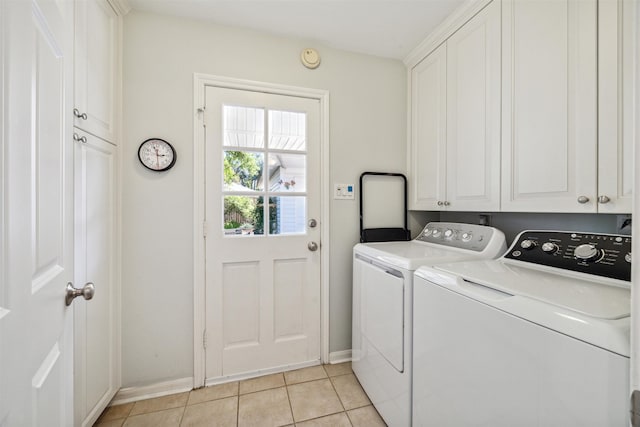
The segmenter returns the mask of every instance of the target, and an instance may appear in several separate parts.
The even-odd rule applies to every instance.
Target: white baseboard
[[[193,376],[185,378],[157,383],[149,385],[137,387],[128,387],[120,389],[116,394],[110,405],[111,406],[152,398],[189,391],[193,389]]]
[[[334,364],[351,361],[352,359],[352,350],[342,350],[344,351],[331,352],[329,355],[329,362],[330,364]]]

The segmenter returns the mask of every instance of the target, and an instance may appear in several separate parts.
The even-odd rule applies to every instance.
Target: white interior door
[[[3,257],[0,294],[0,426],[68,426],[73,424],[72,311],[65,304],[65,287],[73,278],[73,160],[71,124],[73,3],[67,1],[41,0],[25,1],[2,1],[3,53],[3,130],[2,134],[3,184]]]
[[[306,363],[315,363],[320,361],[320,100],[216,87],[207,87],[205,95],[206,221],[206,378],[210,379]]]
[[[75,128],[76,139],[75,150],[75,186],[74,190],[75,204],[75,279],[78,284],[92,282],[95,287],[95,295],[91,301],[78,300],[74,304],[74,355],[75,415],[76,425],[91,426],[106,407],[119,388],[118,324],[117,284],[115,274],[115,217],[116,205],[115,194],[116,146]]]

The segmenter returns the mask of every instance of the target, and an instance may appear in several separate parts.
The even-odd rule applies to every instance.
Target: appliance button
[[[593,244],[582,244],[575,248],[574,255],[577,260],[588,262],[592,262],[600,260],[604,255],[604,251],[599,249]]]
[[[526,239],[522,241],[520,245],[521,248],[526,250],[530,250],[536,247],[537,245],[538,244],[534,241],[529,239]]]
[[[443,232],[439,229],[434,229],[432,235],[432,236],[437,238],[440,237],[441,237],[442,233]]]
[[[454,231],[450,229],[448,229],[444,231],[444,237],[447,239],[452,239],[454,236]]]
[[[558,245],[554,243],[550,242],[545,242],[541,247],[542,251],[548,254],[555,254],[559,249]]]
[[[621,237],[617,237],[616,236],[615,241],[619,243],[622,242],[623,238]]]
[[[517,250],[512,252],[512,256],[517,257],[519,257],[521,254],[521,252]]]
[[[626,262],[631,263],[632,259],[632,257],[631,252],[630,252],[626,254],[624,259],[625,259]]]

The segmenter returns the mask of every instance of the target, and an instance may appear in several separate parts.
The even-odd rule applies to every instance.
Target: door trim
[[[193,119],[194,145],[193,149],[194,179],[194,227],[193,232],[194,254],[194,348],[194,366],[193,387],[197,388],[205,386],[205,352],[204,345],[206,308],[205,303],[205,214],[205,153],[204,149],[205,137],[203,129],[205,91],[207,86],[211,86],[315,99],[320,102],[320,122],[321,216],[321,221],[320,272],[321,276],[320,287],[320,343],[321,363],[327,363],[329,359],[329,208],[330,195],[329,174],[329,92],[325,90],[313,89],[247,80],[198,73],[194,73],[193,100]]]

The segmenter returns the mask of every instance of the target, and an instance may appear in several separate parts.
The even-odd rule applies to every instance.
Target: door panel
[[[8,29],[3,51],[3,182],[5,246],[0,297],[0,421],[3,425],[31,425],[64,426],[73,424],[72,316],[64,301],[66,283],[73,281],[73,151],[71,133],[72,55],[73,4],[69,2],[40,0],[3,2],[2,11],[3,28]]]
[[[315,218],[320,225],[320,151],[319,100],[213,87],[208,87],[205,94],[206,104],[206,220],[208,232],[206,238],[206,379],[214,378],[297,364],[319,362],[320,355],[320,251],[310,251],[307,246],[311,241],[320,245],[320,226],[312,228],[307,225],[310,218]]]
[[[500,69],[500,2],[494,1],[474,17],[447,40],[447,166],[446,170],[447,182],[447,200],[452,210],[500,210],[500,99],[501,90]]]
[[[446,83],[447,75],[446,64],[447,52],[445,43],[435,50],[413,69],[411,74],[412,94],[412,129],[410,161],[411,180],[413,184],[410,188],[410,209],[434,210],[439,209],[438,202],[446,200],[446,175],[445,177],[447,132],[446,123],[447,90]]]
[[[79,287],[90,281],[95,285],[95,297],[90,301],[77,300],[74,304],[75,393],[75,420],[83,426],[92,425],[106,407],[119,388],[117,327],[118,321],[117,289],[115,275],[115,218],[116,202],[115,193],[116,147],[76,128],[75,134],[80,138],[86,138],[75,143],[75,187],[74,191],[75,205],[75,281]]]
[[[502,211],[595,212],[597,135],[596,88],[596,2],[591,0],[579,1],[549,1],[523,2],[510,0],[503,2],[503,150]],[[577,201],[581,195],[590,199],[583,204]]]

